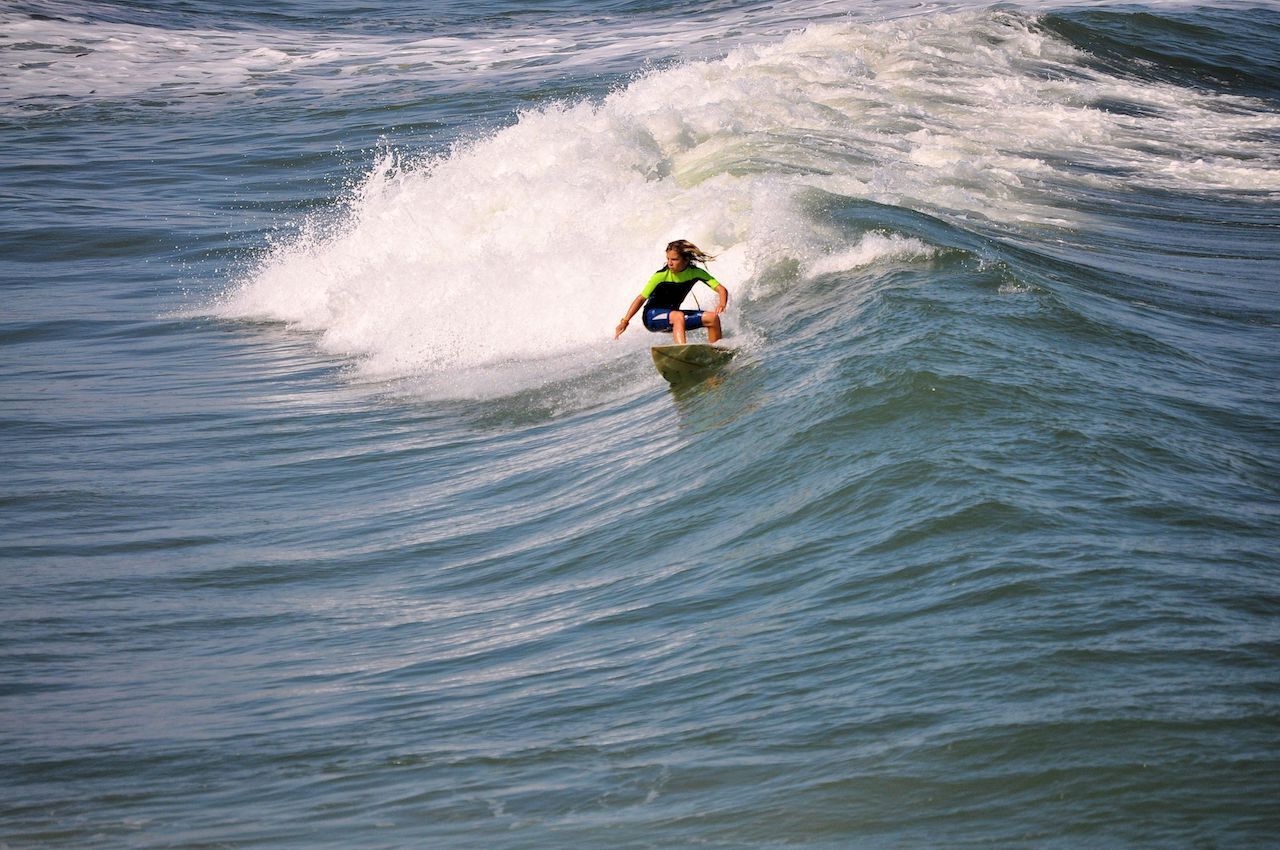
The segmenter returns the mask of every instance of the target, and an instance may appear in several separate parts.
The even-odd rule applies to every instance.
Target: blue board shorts
[[[647,330],[654,332],[670,332],[672,328],[669,317],[672,310],[668,308],[646,308],[643,312],[642,321]],[[703,311],[699,310],[689,311],[683,309],[686,330],[694,330],[703,327],[702,323]]]

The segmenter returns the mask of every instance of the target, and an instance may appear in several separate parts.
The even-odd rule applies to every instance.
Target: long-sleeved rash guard
[[[639,294],[647,299],[645,309],[678,309],[695,284],[699,282],[705,283],[714,290],[721,285],[707,270],[689,265],[684,271],[674,272],[664,268],[653,275]]]

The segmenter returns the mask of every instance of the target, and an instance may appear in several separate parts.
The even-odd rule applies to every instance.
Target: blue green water
[[[1280,477],[1280,10],[1272,5],[998,5],[830,2],[362,4],[302,1],[276,4],[21,3],[0,13],[0,565],[0,846],[17,848],[798,847],[1268,847],[1280,831]],[[615,342],[612,328],[675,237],[698,242],[732,294],[725,329],[739,356],[710,381],[672,388],[654,372],[639,323]]]

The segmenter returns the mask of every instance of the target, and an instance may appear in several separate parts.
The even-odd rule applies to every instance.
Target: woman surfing
[[[615,340],[626,330],[632,317],[643,307],[642,322],[649,331],[657,333],[671,332],[675,343],[681,345],[686,344],[686,331],[706,327],[710,344],[719,341],[722,336],[720,316],[727,306],[729,290],[708,272],[695,264],[715,259],[687,240],[674,240],[666,246],[666,265],[652,276],[631,304],[615,330]],[[700,282],[706,284],[717,294],[718,302],[715,308],[704,310],[684,311],[680,306],[695,284]]]

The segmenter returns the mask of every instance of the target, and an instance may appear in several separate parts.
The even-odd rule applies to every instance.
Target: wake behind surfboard
[[[671,383],[677,383],[698,380],[706,377],[729,361],[736,353],[735,349],[718,347],[709,344],[700,343],[694,344],[655,346],[651,348],[651,356],[660,374]]]

